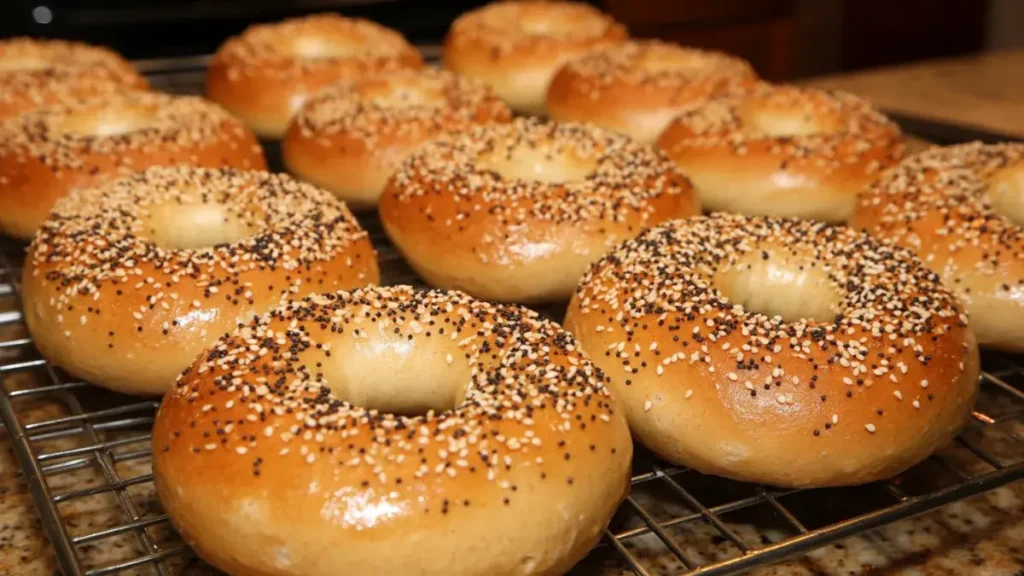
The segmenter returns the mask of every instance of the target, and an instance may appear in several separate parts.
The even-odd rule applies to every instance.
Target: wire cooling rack
[[[894,479],[857,488],[817,490],[782,490],[733,482],[666,465],[639,448],[635,459],[632,493],[622,505],[597,548],[574,571],[579,574],[621,571],[642,576],[664,573],[666,557],[673,568],[668,572],[708,576],[732,574],[806,552],[812,549],[1024,478],[1024,427],[1024,358],[986,353],[983,358],[982,392],[970,423],[954,445]],[[174,534],[167,517],[152,494],[149,430],[159,401],[116,395],[74,380],[40,358],[24,328],[19,291],[23,246],[0,242],[0,416],[24,482],[36,506],[42,530],[51,543],[57,566],[66,576],[98,576],[117,573],[211,573]],[[149,62],[144,68],[153,75],[155,86],[173,92],[196,92],[202,79],[201,60]],[[422,285],[390,245],[374,218],[363,222],[379,252],[384,283]],[[700,527],[717,546],[716,554],[701,553],[677,535],[680,528]],[[89,522],[73,504],[104,496],[108,511],[85,506],[87,514],[100,514],[103,521]],[[948,141],[957,140],[955,128],[941,127],[929,135],[945,134]],[[280,168],[276,147],[267,147],[272,167]],[[558,320],[561,311],[554,308],[540,311]],[[117,549],[117,553],[96,556],[97,550]]]

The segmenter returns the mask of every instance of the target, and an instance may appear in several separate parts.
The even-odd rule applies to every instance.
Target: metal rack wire
[[[654,573],[632,542],[645,538],[657,544],[689,574],[706,576],[732,574],[806,552],[816,547],[948,504],[1024,477],[1024,447],[1019,433],[1001,434],[1001,425],[1019,424],[1024,411],[1024,360],[1004,355],[985,356],[982,395],[967,430],[952,447],[897,478],[861,489],[831,490],[780,490],[713,479],[686,469],[667,466],[640,449],[634,464],[633,494],[626,499],[592,558],[601,557],[641,576]],[[24,329],[19,296],[20,246],[0,243],[0,418],[61,570],[66,576],[98,576],[142,568],[164,575],[176,573],[189,548],[173,536],[166,514],[140,501],[134,489],[151,485],[149,431],[159,402],[110,394],[71,379],[39,357]],[[116,512],[110,524],[87,531],[70,531],[63,505],[98,495],[111,495]],[[731,547],[732,553],[710,561],[693,554],[671,532],[677,528],[701,523]],[[420,283],[392,248],[376,221],[364,222],[379,253],[384,283]],[[784,531],[786,537],[753,539],[737,530],[731,517],[754,510]],[[165,73],[158,85],[180,93],[196,89],[195,61],[191,66],[160,64],[153,71]],[[101,564],[83,562],[83,549],[126,537],[132,541],[132,555]],[[820,501],[856,501],[859,505],[821,516]],[[54,481],[58,477],[89,469],[95,480],[81,484]],[[559,310],[541,310],[557,318]],[[591,574],[590,565],[576,570]]]

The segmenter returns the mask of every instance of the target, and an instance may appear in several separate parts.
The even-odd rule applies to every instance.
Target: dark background
[[[767,79],[779,80],[966,53],[1024,44],[1024,0],[591,0],[628,26],[635,36],[661,38],[695,46],[723,49],[749,59]],[[131,58],[154,58],[211,53],[225,37],[239,32],[250,23],[327,10],[369,18],[400,30],[418,45],[438,44],[451,20],[460,13],[484,2],[464,0],[442,2],[426,0],[0,0],[0,35],[22,34],[72,38],[110,45]]]

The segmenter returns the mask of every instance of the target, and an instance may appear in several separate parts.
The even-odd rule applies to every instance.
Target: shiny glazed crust
[[[860,196],[851,223],[855,227],[913,250],[967,303],[980,345],[1015,352],[1024,352],[1024,231],[1024,144],[1010,143],[992,145],[972,144],[932,149],[908,159],[884,175]]]
[[[253,25],[239,36],[228,39],[215,53],[207,74],[206,91],[209,97],[240,118],[260,137],[279,138],[284,134],[289,121],[307,99],[320,89],[334,82],[391,70],[422,67],[422,55],[397,32],[367,20],[342,17],[336,14],[326,13],[269,24]]]
[[[625,42],[593,51],[562,66],[552,80],[546,96],[547,111],[553,119],[561,121],[588,122],[623,133],[643,142],[653,143],[673,118],[682,112],[700,105],[711,95],[727,86],[736,87],[756,81],[756,74],[748,62],[727,54],[684,47],[654,40]]]
[[[489,85],[515,111],[526,114],[541,115],[545,114],[545,99],[549,83],[557,70],[565,63],[594,49],[620,42],[628,36],[626,28],[592,6],[581,2],[547,2],[512,1],[493,3],[466,13],[455,20],[445,39],[442,56],[444,67],[461,75],[477,79]]]
[[[978,387],[979,364],[977,348],[960,303],[912,253],[845,228],[806,221],[754,218],[721,214],[665,223],[622,245],[588,270],[569,307],[565,324],[593,360],[611,377],[610,384],[627,414],[635,438],[666,459],[708,473],[751,482],[791,487],[843,486],[866,483],[892,476],[920,461],[951,440],[968,418]],[[791,316],[810,311],[808,303],[825,302],[820,319],[787,320],[746,308],[748,301],[767,308],[787,306]],[[744,299],[729,299],[727,292],[745,294]]]
[[[18,37],[0,41],[0,120],[40,108],[79,99],[111,96],[130,90],[148,90],[148,82],[122,57],[108,48],[61,40],[46,40]]]
[[[444,134],[464,131],[477,124],[510,121],[512,112],[483,84],[446,71],[424,69],[392,72],[343,83],[324,90],[303,107],[291,123],[282,143],[282,154],[285,166],[296,176],[324,188],[356,209],[375,207],[387,180],[403,160],[424,142]]]
[[[199,98],[136,92],[124,95],[68,103],[39,110],[0,122],[0,232],[21,239],[30,239],[58,199],[74,191],[89,188],[151,166],[185,164],[198,166],[261,169],[266,167],[262,149],[252,133],[218,106]]]
[[[167,390],[177,374],[220,335],[287,298],[314,292],[362,286],[380,281],[375,254],[367,236],[344,205],[321,190],[280,175],[185,167],[155,168],[61,199],[30,245],[23,276],[25,321],[41,354],[76,377],[101,386],[130,394],[160,394]],[[191,241],[207,231],[211,247],[169,248],[150,238],[169,236]],[[224,237],[226,229],[234,231],[234,237]]]
[[[714,97],[704,106],[684,112],[672,122],[658,140],[658,144],[693,181],[701,195],[702,204],[709,210],[754,215],[807,218],[832,222],[845,222],[853,211],[856,195],[886,168],[898,162],[904,154],[905,144],[899,128],[865,101],[852,95],[785,86],[758,85]]]
[[[312,296],[277,309],[224,337],[182,374],[161,405],[153,432],[154,475],[159,496],[174,524],[201,557],[229,573],[269,575],[400,574],[445,575],[562,574],[578,561],[598,540],[629,485],[632,446],[624,418],[613,405],[598,370],[578,352],[570,335],[530,310],[482,303],[460,294],[392,287]],[[449,408],[416,416],[402,416],[347,401],[351,394],[387,388],[400,398],[408,387],[393,385],[398,379],[415,388],[418,383],[451,384]]]
[[[462,290],[482,299],[509,302],[538,302],[567,299],[587,265],[605,253],[612,246],[663,220],[699,214],[699,204],[690,182],[663,155],[624,136],[583,125],[547,123],[522,118],[509,124],[482,126],[462,134],[445,137],[426,144],[402,165],[387,185],[378,211],[387,234],[412,267],[432,286]],[[541,164],[552,170],[576,172],[576,179],[551,183],[532,176]],[[488,165],[487,158],[509,161],[521,174],[505,177]]]

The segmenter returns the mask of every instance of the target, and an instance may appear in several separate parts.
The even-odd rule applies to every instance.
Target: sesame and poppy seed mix
[[[905,145],[900,128],[865,100],[846,93],[762,83],[723,91],[701,106],[679,114],[658,139],[658,145],[694,181],[706,209],[742,214],[808,218],[844,223],[854,208],[856,195],[886,168],[896,164],[904,155]]]
[[[62,40],[43,40],[24,37],[16,37],[0,41],[0,120],[42,107],[82,98],[108,97],[127,90],[145,90],[149,85],[124,58],[107,48]]]
[[[665,458],[706,472],[749,481],[786,486],[855,485],[890,476],[920,461],[955,435],[969,413],[978,385],[978,352],[962,305],[910,251],[877,241],[850,229],[807,221],[726,215],[715,215],[665,223],[626,242],[590,268],[570,304],[566,325],[597,364],[605,370],[638,439]],[[815,318],[806,317],[808,303],[825,302]],[[776,312],[765,313],[746,308],[747,303]]]
[[[388,178],[403,160],[421,144],[437,136],[466,130],[477,124],[511,121],[511,111],[486,85],[447,71],[428,69],[402,70],[340,83],[317,93],[296,116],[282,142],[283,161],[291,172],[319,185],[356,206],[375,205]]]
[[[925,263],[940,274],[945,282],[966,301],[972,316],[972,326],[982,345],[1018,352],[1024,350],[1024,233],[1021,228],[1024,218],[1024,144],[1008,143],[988,145],[978,142],[950,147],[935,148],[911,157],[884,175],[858,197],[858,204],[851,225],[915,251]]]
[[[356,573],[507,573],[529,556],[530,573],[564,572],[593,546],[629,485],[631,446],[625,420],[613,405],[600,371],[582,355],[570,334],[526,308],[485,303],[460,293],[388,287],[307,296],[270,311],[221,339],[182,373],[161,406],[153,434],[154,464],[161,498],[180,531],[196,543],[200,555],[225,569],[244,572],[272,564],[299,573],[343,566]],[[335,391],[376,390],[389,375],[379,369],[409,361],[419,357],[417,378],[452,389],[450,406],[406,416],[351,403]],[[530,518],[530,531],[519,528],[523,518]]]
[[[614,245],[663,220],[699,213],[696,195],[688,180],[661,154],[626,137],[582,124],[544,122],[519,118],[512,123],[482,126],[427,143],[401,165],[389,182],[381,199],[380,215],[388,235],[418,273],[435,287],[463,289],[478,297],[504,301],[530,302],[568,297],[586,266]]]
[[[313,292],[356,287],[379,281],[376,256],[368,238],[346,207],[327,193],[279,174],[185,167],[155,167],[99,187],[78,192],[60,200],[30,245],[23,274],[25,319],[40,352],[73,375],[112,389],[134,393],[162,393],[195,355],[236,324],[287,299]]]
[[[0,195],[0,230],[20,238],[29,239],[57,200],[73,191],[87,188],[156,165],[190,164],[199,166],[262,169],[266,166],[262,150],[253,134],[221,108],[200,98],[144,92],[133,92],[97,100],[78,100],[47,107],[0,122],[0,183],[5,193]]]

